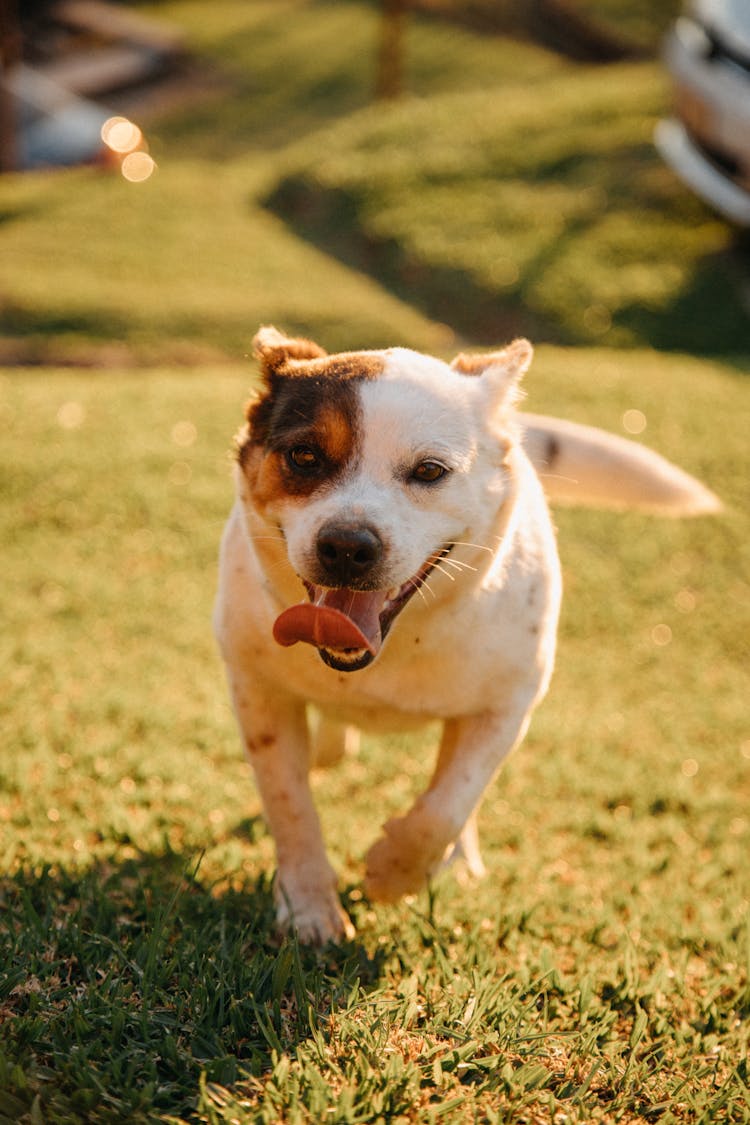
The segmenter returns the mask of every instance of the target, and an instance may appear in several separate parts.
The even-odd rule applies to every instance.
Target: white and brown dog
[[[719,501],[698,482],[643,447],[594,429],[516,412],[517,384],[531,361],[532,348],[522,339],[491,355],[458,356],[451,365],[402,348],[330,355],[308,340],[286,338],[272,328],[263,328],[254,341],[265,381],[237,441],[236,501],[223,536],[215,627],[228,675],[234,707],[276,845],[278,921],[296,928],[301,940],[318,943],[352,934],[351,924],[340,905],[309,786],[309,769],[339,757],[352,727],[378,731],[410,729],[440,719],[444,731],[431,784],[404,816],[389,821],[367,854],[366,891],[372,899],[389,900],[419,890],[450,854],[462,851],[473,871],[482,870],[472,818],[488,782],[527,729],[532,712],[546,692],[553,668],[561,584],[555,537],[545,498],[652,508],[678,514],[715,511]],[[308,705],[318,714],[314,737],[308,733]]]

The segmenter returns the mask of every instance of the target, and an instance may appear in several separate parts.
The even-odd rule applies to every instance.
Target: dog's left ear
[[[260,363],[263,374],[267,380],[275,374],[290,373],[298,363],[321,358],[327,355],[325,350],[309,339],[287,337],[272,326],[262,326],[253,340],[254,352]]]
[[[498,410],[513,406],[520,396],[519,385],[523,376],[530,366],[533,355],[533,347],[527,339],[519,338],[502,350],[479,355],[458,354],[451,364],[451,368],[462,374],[480,377],[489,387],[494,408]]]

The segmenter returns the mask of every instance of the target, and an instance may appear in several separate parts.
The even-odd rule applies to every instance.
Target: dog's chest
[[[347,722],[376,730],[402,729],[432,720],[482,712],[532,678],[549,673],[554,656],[556,606],[542,582],[529,576],[511,588],[490,589],[434,607],[409,607],[386,642],[377,663],[366,669],[348,674],[328,668],[311,647],[299,645],[285,651],[270,643],[265,649],[262,669],[276,684],[283,682],[294,695]]]

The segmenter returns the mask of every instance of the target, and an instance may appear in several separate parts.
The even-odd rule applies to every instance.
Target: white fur
[[[533,710],[546,691],[553,668],[561,583],[555,539],[541,484],[517,436],[512,406],[516,382],[529,362],[530,348],[491,355],[479,374],[460,374],[438,361],[399,348],[387,351],[382,375],[358,383],[364,436],[358,462],[339,484],[304,501],[282,497],[260,516],[239,468],[237,498],[223,537],[215,626],[227,670],[236,715],[252,762],[278,855],[278,923],[294,925],[303,941],[322,942],[353,932],[338,900],[307,778],[313,755],[330,762],[343,747],[347,724],[373,730],[408,729],[440,719],[444,734],[432,780],[410,810],[387,824],[367,855],[366,889],[371,898],[388,900],[419,890],[451,850],[464,851],[474,872],[482,870],[472,818],[482,794],[504,759],[523,736]],[[283,648],[272,639],[273,620],[286,608],[307,598],[300,577],[309,577],[317,531],[327,521],[342,515],[376,529],[384,544],[384,588],[399,587],[447,542],[456,545],[399,615],[375,662],[358,672],[340,672],[326,666],[310,643]],[[409,468],[422,459],[440,460],[451,473],[435,487],[419,486],[409,479]],[[309,743],[306,709],[311,703],[322,717],[312,751]]]

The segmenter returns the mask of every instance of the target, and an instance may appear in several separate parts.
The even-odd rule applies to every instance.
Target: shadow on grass
[[[496,288],[483,284],[480,275],[460,265],[460,254],[453,265],[416,254],[396,239],[368,232],[361,213],[372,207],[367,186],[351,189],[323,186],[304,171],[288,173],[261,202],[300,236],[324,252],[366,274],[430,318],[447,324],[462,337],[487,346],[520,334],[550,344],[573,346],[607,343],[610,328],[621,343],[709,355],[730,355],[746,353],[750,319],[746,296],[750,285],[750,242],[746,233],[735,231],[725,249],[694,255],[689,278],[656,308],[648,296],[604,310],[606,319],[600,327],[581,316],[576,306],[558,307],[548,293],[548,278],[571,246],[578,242],[581,256],[591,255],[600,270],[609,254],[613,260],[610,287],[616,284],[618,250],[599,243],[598,227],[603,217],[596,205],[591,213],[571,221],[526,264],[513,285]],[[629,199],[596,161],[591,161],[591,182],[600,183],[602,200],[611,199],[616,218],[621,209],[657,214],[662,201],[632,187]],[[538,170],[536,180],[576,186],[586,170],[578,154]],[[650,248],[646,233],[641,247],[635,234],[627,251],[643,270],[653,269],[655,277],[664,267],[664,248]],[[640,162],[648,166],[642,146],[621,152],[613,165],[624,175],[634,175]],[[579,293],[578,302],[590,299]]]
[[[25,306],[17,302],[0,300],[0,365],[23,366],[128,367],[151,366],[161,363],[189,366],[225,360],[244,353],[246,332],[189,314],[175,316],[169,320],[152,321],[149,317],[121,316],[94,306],[74,312],[49,306],[43,310]]]
[[[433,320],[447,324],[460,335],[479,343],[491,343],[521,335],[556,343],[567,342],[554,325],[530,311],[521,300],[509,295],[500,302],[496,293],[483,289],[468,270],[431,263],[412,256],[398,240],[375,237],[362,229],[357,202],[348,192],[309,186],[305,178],[289,175],[263,202],[266,207],[289,225],[294,232],[327,254],[331,254],[347,266],[372,277],[397,297],[408,303]]]
[[[747,353],[750,336],[750,306],[747,301],[750,290],[750,238],[747,233],[739,231],[734,233],[731,245],[723,250],[707,254],[699,261],[688,286],[677,294],[667,309],[658,311],[635,305],[623,307],[618,314],[619,323],[657,349],[668,350],[678,349],[706,355],[741,355]]]
[[[270,1068],[274,1051],[280,1055],[317,1032],[329,1013],[345,1002],[355,985],[374,986],[382,967],[355,942],[317,952],[275,935],[272,886],[265,876],[236,890],[201,881],[199,859],[167,851],[99,864],[83,872],[62,869],[23,870],[0,881],[0,1124],[32,1119],[35,1105],[40,1120],[153,1122],[159,1114],[189,1115],[195,1108],[200,1077],[229,1086],[244,1074],[260,1075]]]
[[[7,300],[0,309],[0,329],[4,334],[23,338],[28,337],[74,335],[88,338],[120,340],[124,338],[130,326],[126,318],[110,314],[104,314],[98,310],[77,313],[49,310],[41,312]]]

